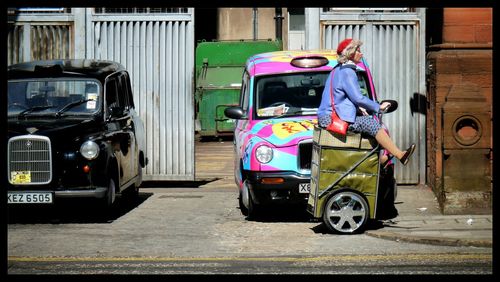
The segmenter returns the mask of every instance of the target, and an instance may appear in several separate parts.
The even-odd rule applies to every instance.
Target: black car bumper
[[[103,198],[106,194],[108,188],[106,187],[97,187],[97,188],[90,190],[83,189],[79,190],[71,190],[55,191],[55,197],[58,198]]]
[[[8,204],[25,204],[48,203],[54,203],[58,200],[74,198],[72,199],[101,199],[105,197],[107,193],[108,187],[97,187],[90,189],[81,187],[83,188],[66,189],[64,190],[40,189],[22,189],[24,190],[10,189],[8,191]],[[42,199],[46,199],[42,196],[47,194],[51,194],[52,201],[48,202],[40,201]],[[31,198],[28,197],[28,193]]]
[[[300,184],[310,184],[310,175],[299,174],[294,172],[248,172],[247,176],[249,187],[249,191],[253,201],[257,204],[284,203],[306,203],[309,195],[309,193],[302,189],[302,194],[299,190],[300,188]],[[278,179],[283,182],[272,184]]]

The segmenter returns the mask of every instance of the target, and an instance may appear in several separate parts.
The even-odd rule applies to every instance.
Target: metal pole
[[[258,38],[258,8],[253,8],[253,40],[257,40]]]
[[[276,27],[275,35],[276,33],[276,39],[281,41],[282,39],[282,22],[284,18],[282,15],[282,8],[275,8],[275,16],[274,18],[276,23],[275,27]]]

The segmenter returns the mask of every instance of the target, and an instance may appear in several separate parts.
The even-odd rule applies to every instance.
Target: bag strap
[[[335,106],[333,94],[333,81],[334,75],[336,68],[341,64],[338,64],[333,68],[332,73],[330,84],[330,90],[331,102],[333,111],[335,111],[334,105]]]

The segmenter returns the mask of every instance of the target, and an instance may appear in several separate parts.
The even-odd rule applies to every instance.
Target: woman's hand
[[[365,108],[361,107],[358,107],[360,111],[362,114],[362,115],[367,116],[369,115]]]

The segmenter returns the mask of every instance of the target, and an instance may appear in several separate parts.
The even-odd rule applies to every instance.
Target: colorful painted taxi
[[[225,116],[237,120],[234,134],[235,156],[235,181],[239,188],[239,205],[243,215],[252,217],[260,205],[279,203],[306,203],[309,195],[313,128],[317,120],[317,111],[328,75],[337,63],[337,55],[334,50],[318,50],[314,51],[281,51],[258,54],[248,58],[243,75],[239,105],[225,109]],[[376,98],[371,77],[365,62],[358,64],[358,77],[363,93]]]

